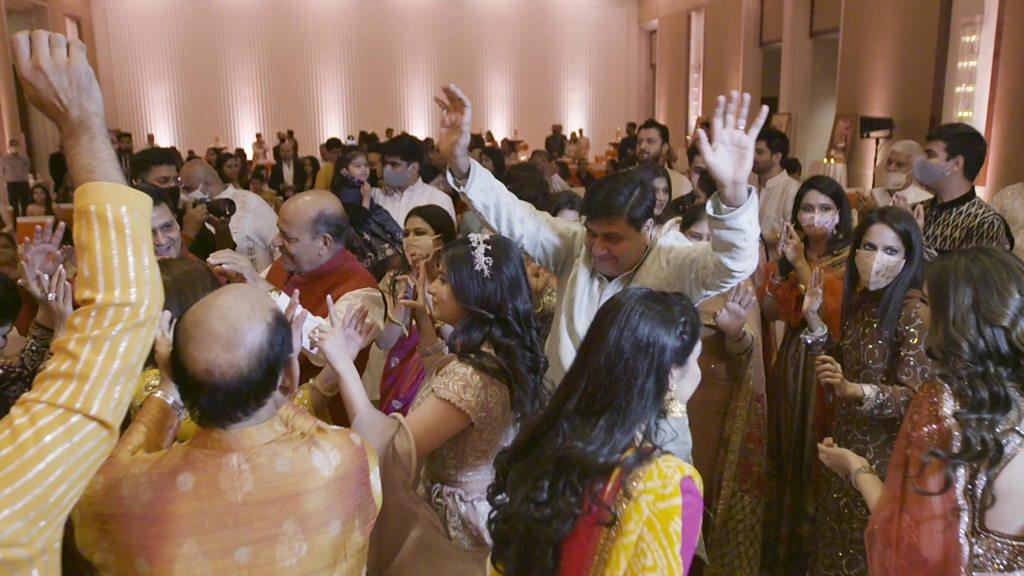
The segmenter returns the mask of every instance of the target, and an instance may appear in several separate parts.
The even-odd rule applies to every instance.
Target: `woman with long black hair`
[[[834,408],[815,378],[814,359],[820,351],[807,345],[805,335],[839,337],[844,280],[852,231],[851,209],[844,190],[835,180],[826,176],[813,176],[801,185],[795,198],[790,222],[783,225],[777,260],[766,267],[767,279],[763,288],[762,313],[765,321],[783,320],[786,325],[785,333],[768,375],[766,390],[768,413],[767,423],[768,497],[765,516],[762,564],[768,574],[788,575],[805,573],[811,544],[806,538],[810,534],[814,489],[815,444],[829,429]],[[809,306],[813,300],[822,300],[817,306]]]
[[[691,301],[685,295],[635,287],[619,292],[600,308],[570,367],[545,410],[527,423],[510,446],[495,461],[496,478],[487,495],[494,510],[488,523],[494,543],[491,561],[495,573],[508,575],[683,574],[690,568],[702,520],[701,481],[694,467],[661,449],[659,428],[665,413],[682,409],[700,381],[701,322]]]
[[[483,572],[492,542],[486,524],[490,510],[485,491],[494,478],[493,459],[510,442],[517,425],[537,413],[543,404],[542,378],[547,366],[536,331],[532,300],[522,253],[512,241],[500,236],[472,235],[448,244],[441,253],[438,276],[429,287],[433,307],[428,307],[426,262],[422,262],[415,298],[401,303],[413,310],[419,333],[419,349],[428,375],[405,418],[399,414],[385,415],[370,403],[354,360],[370,334],[356,313],[341,314],[330,304],[332,326],[313,337],[339,378],[341,397],[354,430],[374,447],[381,460],[384,504],[371,541],[369,573],[393,575],[416,574],[477,575]],[[434,320],[455,327],[446,342],[437,337]],[[313,385],[323,392],[330,373]]]
[[[889,457],[905,412],[915,392],[931,378],[930,363],[926,356],[924,343],[927,332],[922,293],[924,266],[923,242],[919,226],[909,212],[895,207],[887,207],[868,212],[855,230],[846,272],[841,338],[815,342],[829,353],[815,358],[818,383],[835,398],[835,416],[828,434],[838,443],[866,457],[884,478]],[[827,474],[817,486],[813,532],[817,539],[811,553],[810,573],[823,576],[851,576],[868,574],[863,535],[869,514],[856,490],[840,477]]]
[[[1005,250],[993,247],[972,247],[940,258],[928,266],[926,284],[930,316],[926,348],[939,380],[924,385],[914,398],[896,440],[883,484],[870,461],[828,438],[818,446],[820,460],[833,471],[848,478],[862,494],[871,513],[865,537],[869,572],[873,576],[905,576],[1024,573],[1024,431],[1024,262]]]

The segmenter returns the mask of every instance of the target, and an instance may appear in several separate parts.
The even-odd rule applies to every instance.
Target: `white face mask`
[[[901,190],[907,183],[909,175],[908,173],[896,172],[885,172],[884,181],[884,186],[887,190],[894,191]]]
[[[200,184],[195,191],[185,193],[185,198],[191,201],[194,201],[206,199],[207,197],[205,193],[203,193],[203,186],[204,185]]]
[[[875,291],[886,287],[899,275],[905,265],[905,258],[889,255],[879,251],[870,251],[858,249],[855,255],[855,261],[861,284],[871,291]]]

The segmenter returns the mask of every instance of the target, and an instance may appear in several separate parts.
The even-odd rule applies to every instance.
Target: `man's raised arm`
[[[151,244],[150,222],[152,203],[147,196],[127,187],[107,135],[101,94],[94,74],[87,61],[84,43],[39,30],[17,33],[11,43],[20,81],[29,100],[57,125],[64,143],[71,177],[78,184],[74,205],[74,234],[79,271],[74,294],[81,307],[69,318],[65,335],[53,342],[53,357],[35,381],[32,390],[20,398],[7,416],[0,421],[0,472],[0,566],[12,573],[60,573],[60,539],[66,516],[114,445],[140,369],[150,348],[163,298],[161,283]]]

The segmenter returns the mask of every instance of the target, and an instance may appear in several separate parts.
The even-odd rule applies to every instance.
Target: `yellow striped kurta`
[[[60,544],[66,517],[102,462],[111,452],[144,361],[150,349],[163,298],[162,287],[152,247],[151,224],[152,201],[145,195],[125,186],[106,183],[88,183],[75,190],[74,234],[79,270],[74,294],[81,307],[70,316],[64,336],[53,341],[53,357],[37,377],[30,392],[22,396],[0,425],[0,574],[60,574]]]

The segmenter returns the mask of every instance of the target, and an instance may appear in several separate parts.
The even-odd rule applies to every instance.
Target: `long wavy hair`
[[[503,383],[508,389],[515,418],[519,422],[539,412],[544,402],[543,376],[548,367],[536,326],[536,319],[523,254],[513,241],[501,236],[491,236],[483,240],[489,262],[490,277],[477,268],[472,242],[468,239],[460,239],[446,245],[441,254],[447,281],[457,302],[466,312],[466,316],[455,326],[448,342],[450,348],[462,362]],[[493,350],[484,350],[488,343]]]
[[[904,302],[909,290],[922,290],[924,275],[924,255],[922,234],[913,216],[905,210],[890,206],[866,212],[853,233],[852,246],[847,263],[843,307],[843,316],[848,318],[854,305],[855,295],[860,288],[861,279],[856,263],[856,251],[861,245],[868,229],[875,224],[885,225],[895,232],[900,239],[905,252],[905,264],[899,275],[884,289],[879,310],[882,332],[887,338],[892,336],[901,316]]]
[[[487,524],[493,540],[492,561],[504,575],[555,575],[560,561],[560,546],[582,513],[585,494],[591,494],[591,503],[610,510],[598,499],[599,489],[617,467],[623,467],[623,477],[657,455],[656,430],[668,390],[671,368],[685,365],[700,339],[701,322],[692,301],[685,295],[634,287],[615,295],[599,309],[567,373],[544,410],[526,424],[508,449],[501,452],[495,460],[496,477],[487,494],[493,509]],[[626,454],[629,448],[638,444],[645,448]]]
[[[852,236],[853,222],[851,206],[843,188],[837,181],[827,176],[819,175],[806,179],[798,190],[794,202],[790,221],[803,242],[807,243],[807,235],[803,230],[799,220],[800,209],[803,198],[812,191],[816,191],[826,196],[835,204],[839,218],[835,231],[828,242],[827,247],[829,255],[839,255],[842,250],[850,245]],[[793,269],[792,265],[784,255],[779,261],[778,268],[782,276],[786,277]]]
[[[953,450],[934,449],[925,460],[925,464],[934,457],[946,463],[946,482],[943,492],[952,485],[957,471],[966,468],[969,472],[998,465],[1004,457],[1004,440],[1009,430],[1018,424],[1024,387],[1024,263],[1011,253],[999,248],[978,246],[952,253],[935,261],[927,268],[927,284],[931,318],[925,349],[936,367],[941,380],[949,386],[959,405],[954,417],[961,430],[961,445]]]

